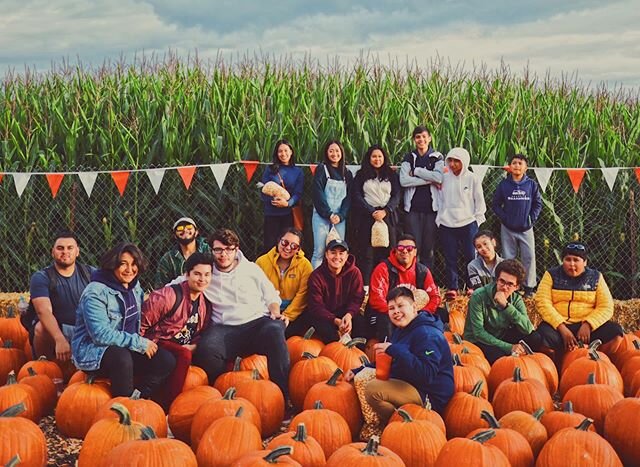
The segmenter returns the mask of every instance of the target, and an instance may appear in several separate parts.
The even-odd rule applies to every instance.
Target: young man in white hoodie
[[[286,321],[280,310],[281,300],[277,291],[260,268],[245,257],[239,248],[239,239],[236,233],[228,229],[219,229],[212,233],[208,240],[214,256],[214,264],[210,285],[202,292],[212,305],[212,325],[203,332],[192,361],[207,372],[210,384],[214,383],[215,379],[226,370],[226,362],[234,359],[238,356],[247,356],[255,353],[267,356],[269,376],[281,389],[286,401],[288,397],[288,380],[290,361],[285,338]]]
[[[467,264],[474,259],[475,253],[473,239],[479,227],[485,220],[486,207],[481,183],[469,169],[470,156],[467,150],[458,147],[450,150],[445,159],[446,168],[440,189],[436,198],[437,206],[437,212],[436,223],[439,229],[445,259],[447,298],[454,298],[459,287],[458,264],[458,256],[461,251],[464,258],[464,263]]]

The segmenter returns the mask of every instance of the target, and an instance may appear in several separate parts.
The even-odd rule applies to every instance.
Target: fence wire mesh
[[[241,248],[249,258],[255,259],[262,251],[263,210],[259,192],[255,185],[266,165],[260,165],[249,183],[242,165],[234,164],[230,168],[223,187],[219,188],[212,171],[204,167],[198,168],[188,191],[176,170],[167,170],[157,195],[144,171],[132,172],[122,197],[108,173],[100,173],[89,198],[77,175],[66,175],[55,199],[44,176],[33,175],[19,198],[9,175],[0,186],[0,227],[4,241],[0,267],[0,290],[5,291],[27,291],[31,274],[50,262],[51,239],[58,229],[72,229],[78,234],[81,244],[81,261],[96,265],[101,254],[118,241],[127,240],[137,243],[148,258],[150,266],[141,279],[143,286],[148,289],[158,260],[172,244],[171,226],[176,219],[186,215],[195,219],[203,236],[220,227],[228,227],[237,231],[241,239]],[[638,297],[640,293],[638,265],[640,210],[636,196],[640,191],[640,186],[632,170],[621,169],[612,191],[599,170],[588,171],[579,190],[575,194],[565,170],[555,170],[543,195],[543,211],[535,227],[537,265],[539,278],[544,271],[560,262],[559,252],[565,242],[578,239],[587,243],[590,248],[589,264],[603,272],[615,298],[622,299]],[[499,235],[499,223],[490,206],[495,188],[505,174],[500,168],[490,168],[482,182],[487,203],[487,222],[483,226]],[[310,234],[312,174],[307,166],[305,170],[305,233]],[[433,270],[437,284],[442,284],[444,277],[444,260],[438,250]],[[306,235],[302,245],[309,256],[313,247],[311,235]],[[347,235],[352,242],[359,241]],[[528,175],[536,179],[531,170]]]

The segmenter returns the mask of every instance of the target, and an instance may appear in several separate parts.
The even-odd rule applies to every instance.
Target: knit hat
[[[576,256],[582,258],[583,260],[587,260],[588,254],[587,248],[585,244],[578,242],[571,242],[564,247],[561,254],[562,258],[568,255]]]

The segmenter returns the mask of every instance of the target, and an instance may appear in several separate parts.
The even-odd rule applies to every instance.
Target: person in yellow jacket
[[[562,251],[562,264],[545,272],[538,287],[535,299],[537,309],[543,321],[538,328],[545,344],[559,352],[572,350],[582,344],[588,344],[592,341],[598,339],[602,341],[601,350],[608,354],[615,352],[622,341],[623,330],[620,325],[611,320],[613,316],[613,298],[602,274],[595,269],[587,268],[588,252],[585,244],[577,242],[566,244]]]
[[[307,282],[313,268],[301,248],[302,232],[294,228],[287,228],[280,236],[275,246],[268,252],[257,259],[256,264],[260,267],[279,293],[282,301],[281,306],[281,312],[289,321],[285,334],[287,338],[293,335],[303,335],[307,329],[302,319],[298,319],[307,306]]]

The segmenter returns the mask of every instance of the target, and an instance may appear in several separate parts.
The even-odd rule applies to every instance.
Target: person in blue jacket
[[[383,426],[398,407],[407,403],[422,404],[428,399],[433,409],[441,414],[454,392],[453,369],[451,351],[442,331],[442,322],[430,313],[418,312],[414,305],[414,295],[408,287],[400,286],[391,290],[387,296],[390,320],[395,327],[390,342],[383,342],[375,344],[374,348],[377,354],[386,353],[393,358],[391,366],[390,379],[384,380],[372,379],[365,388],[366,401],[379,416]],[[349,381],[357,370],[351,370],[344,378]]]
[[[533,227],[542,210],[542,200],[538,184],[526,175],[527,166],[527,157],[521,154],[516,154],[511,157],[508,171],[509,175],[499,183],[494,194],[492,206],[501,223],[501,240],[504,259],[515,259],[520,252],[520,259],[526,270],[524,285],[525,296],[531,296],[535,290],[537,282],[536,276],[535,243]]]
[[[285,139],[280,139],[275,145],[272,157],[272,164],[264,171],[261,181],[264,185],[270,181],[282,186],[291,195],[289,200],[262,194],[264,209],[264,226],[263,230],[264,252],[269,251],[278,240],[281,232],[294,226],[292,208],[302,202],[304,179],[302,170],[295,165],[295,153],[290,142]]]
[[[312,224],[314,248],[311,262],[314,268],[318,268],[323,261],[327,237],[332,226],[336,228],[341,240],[345,240],[346,228],[346,219],[350,206],[349,190],[353,177],[350,171],[346,168],[343,144],[336,140],[331,140],[325,145],[322,163],[318,164],[315,171],[312,188],[313,209]]]
[[[112,383],[110,387],[112,396],[130,396],[134,389],[134,375],[139,377],[138,389],[144,398],[150,397],[172,372],[176,362],[172,354],[152,341],[140,335],[141,307],[144,293],[138,279],[146,266],[146,261],[138,247],[131,243],[121,242],[105,253],[100,260],[100,269],[92,273],[91,280],[82,293],[76,312],[76,321],[72,345],[72,360],[76,367],[82,371],[108,377]]]

